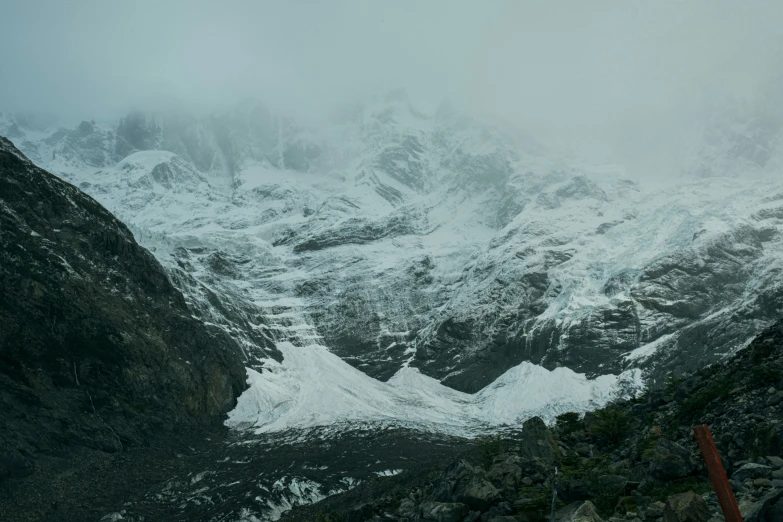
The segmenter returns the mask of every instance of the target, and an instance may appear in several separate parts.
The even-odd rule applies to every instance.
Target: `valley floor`
[[[294,505],[312,503],[361,483],[388,480],[398,474],[413,475],[443,464],[471,445],[463,439],[429,435],[396,428],[384,429],[376,426],[373,430],[358,430],[336,437],[319,437],[317,433],[286,435],[239,436],[224,428],[198,432],[185,432],[160,438],[153,447],[128,447],[124,452],[113,454],[82,448],[67,458],[43,456],[38,459],[36,473],[0,489],[0,520],[9,522],[119,520],[135,522],[184,521],[275,520]]]

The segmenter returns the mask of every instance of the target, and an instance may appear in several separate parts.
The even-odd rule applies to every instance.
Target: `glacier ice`
[[[494,382],[476,394],[467,394],[450,388],[410,367],[401,368],[387,383],[376,380],[351,366],[321,345],[295,346],[287,341],[277,345],[283,354],[283,363],[268,359],[261,372],[248,367],[248,389],[240,396],[237,406],[229,414],[226,424],[236,429],[250,429],[258,434],[330,426],[336,431],[374,423],[395,425],[464,436],[476,435],[488,429],[517,425],[531,416],[539,416],[550,422],[559,414],[568,411],[582,412],[599,407],[618,394],[618,376],[606,375],[592,380],[565,367],[550,371],[526,361],[508,370]],[[628,376],[639,386],[639,371],[633,371]]]

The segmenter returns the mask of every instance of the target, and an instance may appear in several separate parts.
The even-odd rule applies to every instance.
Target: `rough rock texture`
[[[521,451],[521,456],[526,459],[532,459],[540,461],[543,465],[549,465],[556,459],[559,454],[559,450],[551,433],[544,422],[539,417],[533,417],[523,423],[522,429],[523,435]]]
[[[460,503],[452,503],[424,502],[421,507],[422,517],[426,520],[438,522],[460,522],[469,511],[468,507],[464,504]]]
[[[607,520],[611,522],[684,522],[720,522],[718,500],[711,486],[691,428],[702,423],[709,424],[746,521],[772,522],[780,511],[783,485],[774,482],[783,470],[783,419],[779,403],[769,404],[766,399],[783,390],[783,320],[773,324],[725,364],[714,365],[684,379],[672,377],[662,389],[650,391],[635,399],[617,402],[582,418],[572,413],[559,416],[556,425],[549,428],[539,421],[528,421],[519,429],[506,432],[501,439],[489,438],[442,470],[424,487],[386,493],[377,490],[363,496],[361,484],[344,503],[339,496],[327,499],[311,508],[339,507],[337,513],[357,502],[373,508],[368,520],[416,522],[415,507],[429,500],[454,501],[454,494],[469,484],[488,482],[498,490],[489,503],[471,505],[477,516],[466,520],[489,520],[498,516],[515,517],[518,521],[541,522],[549,519],[555,489],[556,521],[572,520],[577,513],[586,520]],[[308,508],[296,508],[285,520],[299,521],[310,520]],[[548,448],[543,454],[532,453],[530,448]],[[406,498],[405,509],[395,499]]]
[[[565,522],[603,522],[603,519],[601,518],[592,502],[587,501],[578,506],[574,512],[562,519]]]
[[[732,473],[732,478],[741,482],[743,482],[748,479],[769,478],[773,470],[768,466],[755,463],[747,463]]]
[[[670,496],[667,500],[664,510],[664,522],[707,522],[711,515],[710,511],[700,496],[692,491]]]
[[[656,501],[648,506],[644,513],[646,520],[656,520],[663,516],[665,511],[666,505],[663,501]]]
[[[650,466],[650,474],[657,479],[664,480],[679,479],[687,476],[693,471],[694,467],[690,460],[690,452],[685,448],[675,442],[665,439],[660,439],[656,444],[655,451]]]
[[[66,454],[78,445],[115,452],[129,445],[146,443],[160,430],[173,430],[180,424],[216,423],[234,404],[244,385],[244,372],[239,357],[216,342],[198,321],[194,320],[181,294],[171,284],[161,266],[149,252],[137,244],[129,230],[91,197],[32,164],[7,140],[0,137],[0,420],[0,480],[31,472],[33,458],[39,454]]]
[[[430,495],[433,500],[444,502],[457,502],[465,504],[473,509],[486,510],[501,497],[499,492],[492,483],[485,478],[485,473],[464,461],[458,461],[448,468],[442,478],[435,485]]]
[[[783,496],[783,489],[776,488],[768,491],[759,498],[748,498],[739,503],[740,511],[743,518],[743,522],[774,522],[778,520],[772,517],[780,510],[781,504],[781,499]]]

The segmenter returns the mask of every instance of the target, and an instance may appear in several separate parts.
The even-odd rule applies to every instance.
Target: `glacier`
[[[386,382],[376,380],[355,369],[321,345],[297,346],[284,341],[277,346],[283,353],[283,363],[269,359],[261,372],[248,368],[248,388],[239,399],[236,408],[229,413],[226,425],[235,429],[251,430],[256,434],[325,427],[336,433],[362,425],[383,424],[469,437],[507,426],[514,426],[533,416],[539,416],[551,423],[558,414],[570,411],[581,412],[595,409],[624,393],[617,383],[624,381],[633,388],[641,388],[640,371],[633,370],[620,377],[608,375],[591,380],[566,368],[551,370],[526,362],[510,369],[491,384],[476,394],[469,394],[452,389],[410,367],[404,367]]]

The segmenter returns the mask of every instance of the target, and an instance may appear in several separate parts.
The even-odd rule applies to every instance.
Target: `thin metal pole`
[[[708,426],[706,425],[701,425],[694,428],[694,433],[703,457],[713,487],[716,492],[718,501],[721,507],[726,522],[743,522],[736,500],[729,483],[716,446]]]

